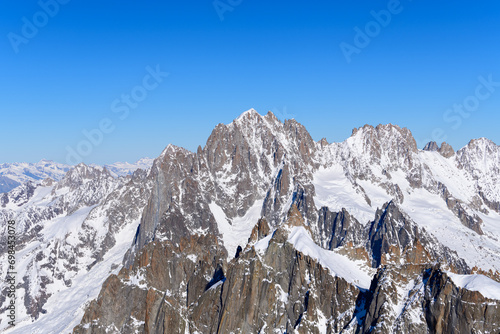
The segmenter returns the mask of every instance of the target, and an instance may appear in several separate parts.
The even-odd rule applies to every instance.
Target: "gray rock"
[[[439,149],[439,147],[435,141],[430,141],[424,146],[423,150],[426,151],[438,151]]]
[[[445,142],[444,141],[441,145],[441,146],[438,151],[443,157],[448,158],[453,157],[451,156],[455,155],[455,152],[452,147],[452,146]]]

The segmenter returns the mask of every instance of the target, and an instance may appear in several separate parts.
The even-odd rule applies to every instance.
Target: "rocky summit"
[[[486,138],[472,139],[468,145],[455,151],[449,144],[432,142],[419,150],[410,130],[393,124],[354,128],[351,137],[340,143],[313,140],[305,127],[293,119],[281,121],[270,112],[263,116],[251,108],[229,124],[218,124],[204,145],[193,152],[169,144],[150,166],[122,176],[104,167],[77,165],[56,180],[28,181],[0,196],[1,239],[7,235],[7,220],[15,220],[17,241],[17,325],[11,328],[2,316],[0,328],[7,333],[383,333],[500,333],[500,147]],[[8,269],[6,240],[0,242],[1,274],[4,278]],[[7,295],[0,294],[0,313],[7,313]]]

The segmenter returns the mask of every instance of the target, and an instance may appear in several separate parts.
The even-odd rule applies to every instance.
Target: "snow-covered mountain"
[[[150,186],[146,179],[146,172],[139,169],[131,176],[115,178],[103,167],[92,167],[81,164],[73,168],[58,182],[49,180],[36,184],[28,182],[1,196],[1,236],[7,236],[7,220],[14,219],[16,223],[17,246],[16,265],[18,283],[17,298],[17,319],[30,323],[30,319],[38,319],[35,327],[42,332],[52,332],[57,333],[69,331],[67,320],[73,317],[82,307],[87,297],[98,292],[99,286],[107,275],[119,266],[124,253],[135,235],[140,214],[150,191]],[[3,263],[0,270],[3,278],[7,274],[6,243],[4,237],[1,250]],[[2,289],[1,301],[6,299],[6,289]],[[59,322],[53,319],[58,316],[66,320]],[[2,319],[1,325],[4,329],[7,323]],[[3,313],[5,309],[5,303],[2,307]]]
[[[15,219],[18,239],[18,325],[6,332],[77,333],[241,333],[472,333],[491,333],[500,331],[500,170],[499,147],[488,139],[476,139],[456,152],[447,144],[431,143],[419,151],[410,130],[393,125],[365,126],[353,130],[352,136],[340,143],[315,142],[304,127],[295,120],[279,121],[271,112],[264,116],[251,109],[229,124],[218,124],[204,145],[194,153],[169,144],[147,171],[139,170],[128,176],[115,178],[106,167],[78,165],[57,182],[28,183],[1,196],[2,237],[6,235],[7,219]],[[6,248],[0,248],[0,275],[6,274]],[[5,293],[0,298],[0,311],[5,311],[7,299]],[[7,328],[3,318],[0,328]]]
[[[112,175],[116,177],[121,176],[132,175],[135,170],[140,169],[147,170],[152,166],[154,159],[150,158],[142,158],[134,163],[122,162],[118,162],[111,164],[107,164],[103,166],[109,170]]]
[[[46,178],[50,178],[56,181],[60,180],[72,166],[47,160],[42,160],[36,163],[6,163],[0,164],[0,193],[5,193],[24,183],[30,181],[35,183],[43,180]],[[140,168],[145,170],[151,167],[154,159],[148,158],[143,158],[134,163],[123,162],[117,162],[112,164],[104,165],[108,170],[112,176],[116,177],[121,176],[130,175],[136,170]],[[99,166],[94,164],[90,166]]]
[[[0,193],[7,192],[13,189],[23,183],[30,181],[40,181],[46,178],[50,178],[54,180],[60,180],[71,167],[71,166],[47,160],[42,160],[36,163],[6,163],[0,164]]]

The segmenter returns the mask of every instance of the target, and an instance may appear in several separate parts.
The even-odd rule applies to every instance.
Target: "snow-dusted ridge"
[[[263,201],[259,200],[251,207],[243,217],[236,217],[232,219],[227,218],[222,208],[215,203],[210,203],[209,207],[217,222],[219,231],[222,235],[223,241],[228,253],[229,259],[235,256],[238,245],[239,246],[244,247],[247,243],[255,224],[260,217]]]
[[[460,275],[452,273],[447,273],[448,275],[457,286],[473,291],[477,291],[481,293],[484,297],[497,300],[500,300],[500,283],[493,280],[483,275],[473,274],[475,275]]]

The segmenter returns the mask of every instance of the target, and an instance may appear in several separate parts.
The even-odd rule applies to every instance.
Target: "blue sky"
[[[500,3],[493,1],[392,1],[260,1],[256,0],[180,1],[79,1],[57,0],[35,1],[10,1],[0,2],[0,93],[1,131],[0,162],[28,161],[35,162],[43,158],[66,162],[71,149],[85,163],[131,162],[145,156],[156,157],[168,143],[194,150],[205,142],[216,123],[229,123],[242,112],[253,107],[262,114],[272,110],[281,118],[295,118],[307,127],[315,140],[325,137],[330,141],[341,141],[349,137],[353,128],[368,124],[391,123],[410,128],[420,147],[428,140],[447,141],[457,150],[473,138],[488,137],[500,145]],[[162,72],[156,82],[149,72]],[[349,51],[356,50],[346,57],[346,44]],[[467,109],[453,108],[465,104]],[[93,142],[82,132],[87,131]],[[129,104],[123,101],[129,95]]]

